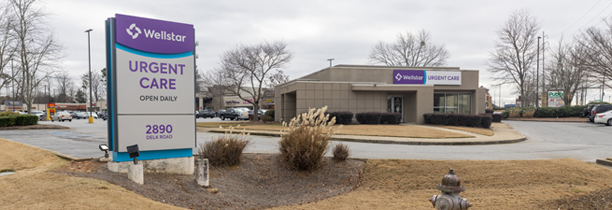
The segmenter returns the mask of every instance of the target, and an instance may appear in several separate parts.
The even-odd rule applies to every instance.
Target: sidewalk
[[[505,123],[493,123],[492,128],[495,134],[492,136],[481,135],[473,133],[462,131],[442,128],[434,126],[416,125],[411,124],[410,126],[421,126],[429,128],[471,135],[471,138],[445,138],[441,139],[425,138],[415,138],[393,137],[372,136],[352,135],[333,135],[331,139],[340,141],[361,142],[387,144],[427,145],[475,145],[498,144],[504,144],[520,142],[526,140],[525,136],[524,136]],[[273,131],[249,130],[244,130],[252,135],[275,136],[280,137],[281,132]],[[198,132],[203,132],[224,133],[226,129],[212,128],[197,128]]]

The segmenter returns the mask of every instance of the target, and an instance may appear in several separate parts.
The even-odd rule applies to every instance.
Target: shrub
[[[480,127],[485,128],[490,128],[490,127],[492,123],[492,116],[490,114],[487,114],[479,116],[481,117],[481,123]]]
[[[355,115],[355,117],[360,124],[379,124],[381,121],[381,113],[377,112],[365,112],[363,113],[359,113]]]
[[[329,120],[330,120],[334,117],[336,117],[336,124],[349,125],[353,122],[352,121],[354,115],[352,112],[346,111],[342,111],[340,112],[333,112],[329,113],[330,115]]]
[[[334,127],[335,119],[328,121],[330,115],[326,115],[327,106],[317,110],[311,108],[308,113],[304,113],[293,118],[288,125],[284,121],[283,126],[287,127],[282,135],[279,144],[279,148],[281,159],[292,169],[311,171],[320,167],[322,160],[329,147],[329,140],[338,128]]]
[[[271,109],[272,110],[267,110],[264,114],[264,115],[269,116],[273,119],[275,118],[275,110]]]
[[[7,114],[9,115],[0,116],[0,127],[16,126],[33,125],[37,124],[38,122],[38,117],[34,115],[29,115],[11,114]]]
[[[435,113],[431,114],[424,114],[424,122],[427,124],[443,125],[456,126],[479,127],[483,127],[482,120],[483,116],[478,115],[456,114]]]
[[[243,131],[238,134],[233,134],[234,128],[230,126],[228,131],[222,136],[213,137],[213,140],[205,143],[200,143],[198,150],[199,157],[203,159],[206,158],[212,166],[232,166],[240,164],[241,157],[243,152],[246,147],[250,143],[249,134]]]
[[[338,144],[333,147],[333,159],[337,161],[344,161],[349,157],[350,153],[349,146],[345,144],[341,143]]]
[[[488,114],[493,114],[494,112],[494,110],[492,109],[485,109],[485,113]]]
[[[272,117],[267,115],[263,115],[262,117],[261,115],[261,120],[265,122],[270,121],[274,121],[274,118]]]
[[[0,112],[0,117],[11,116],[16,116],[20,115],[19,113],[15,112],[10,112],[6,111],[8,112]]]
[[[381,117],[380,124],[399,124],[401,120],[401,114],[399,113],[381,113]]]
[[[492,122],[501,122],[503,117],[502,114],[492,114]]]

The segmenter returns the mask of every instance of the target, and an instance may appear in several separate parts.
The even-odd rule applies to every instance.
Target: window
[[[445,94],[443,93],[437,93],[435,94],[434,95],[434,113],[444,113],[445,99]]]
[[[467,93],[434,93],[434,113],[452,113],[471,114],[471,94]]]

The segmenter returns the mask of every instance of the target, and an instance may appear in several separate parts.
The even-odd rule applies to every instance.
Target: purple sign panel
[[[392,84],[425,84],[425,73],[424,71],[412,70],[394,70],[394,83]]]
[[[173,54],[189,52],[194,50],[194,30],[193,25],[145,18],[116,14],[116,42],[120,44],[134,49],[152,53],[167,54]]]

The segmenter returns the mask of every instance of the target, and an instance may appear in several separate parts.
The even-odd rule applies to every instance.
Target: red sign
[[[47,103],[47,107],[50,108],[55,108],[55,103]]]

